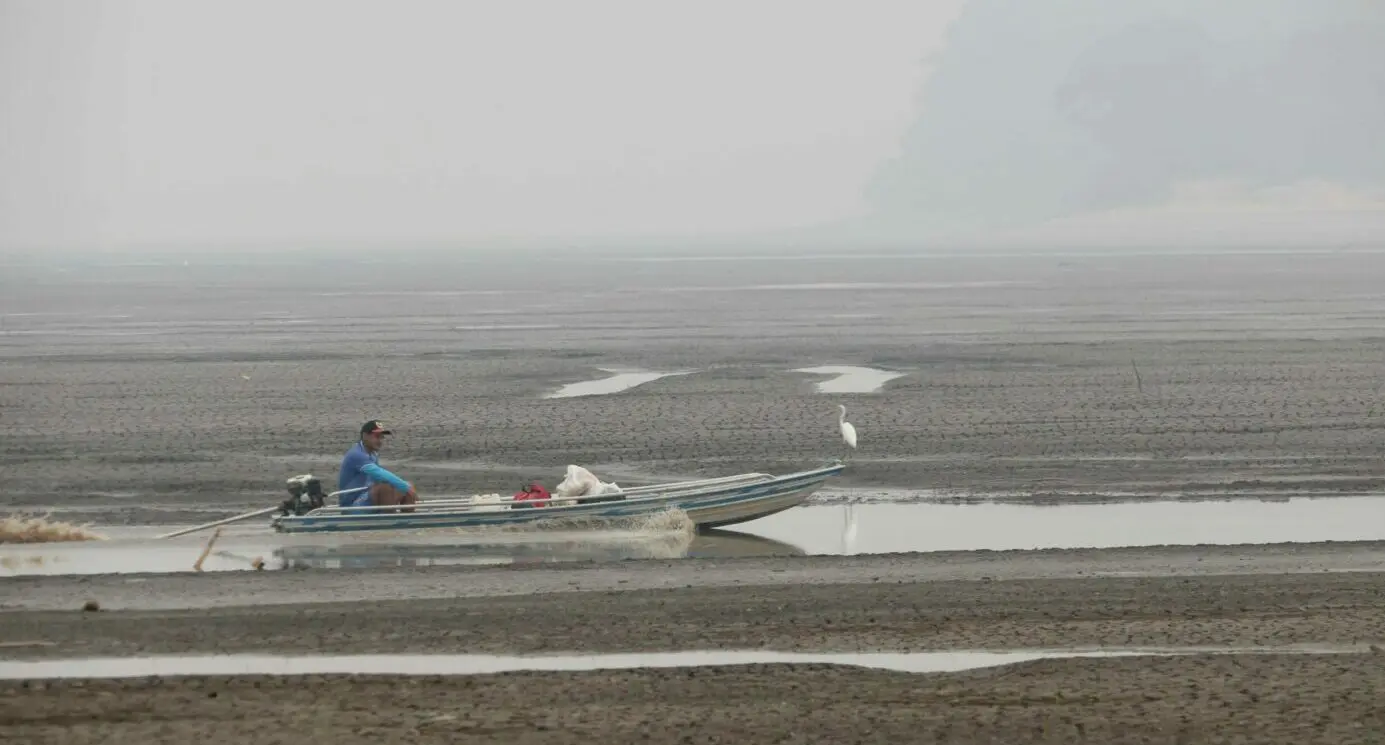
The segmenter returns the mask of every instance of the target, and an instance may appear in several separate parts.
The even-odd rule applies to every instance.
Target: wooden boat
[[[588,561],[608,562],[636,559],[717,558],[773,556],[803,556],[807,553],[796,545],[752,534],[718,529],[709,529],[690,536],[672,536],[615,534],[611,537],[559,530],[555,539],[491,540],[456,542],[454,538],[440,536],[438,541],[410,542],[391,538],[351,540],[325,534],[316,537],[333,543],[298,543],[274,548],[271,563],[285,569],[415,567],[464,564],[468,565],[543,564]],[[372,537],[386,534],[370,533]]]
[[[306,476],[290,480],[291,497],[271,519],[271,527],[283,533],[346,532],[378,530],[407,530],[512,525],[545,521],[603,521],[645,517],[673,509],[684,511],[700,531],[758,519],[800,505],[830,478],[841,473],[845,466],[837,461],[829,466],[777,476],[763,473],[746,473],[728,477],[651,485],[588,497],[575,497],[575,503],[534,507],[509,499],[480,503],[471,498],[425,500],[410,506],[411,512],[396,506],[339,507],[328,503],[336,494],[312,494],[316,480]]]

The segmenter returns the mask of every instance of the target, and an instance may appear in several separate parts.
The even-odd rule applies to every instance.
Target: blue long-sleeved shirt
[[[342,491],[367,487],[376,483],[387,482],[402,492],[409,491],[410,485],[406,481],[380,466],[378,462],[378,455],[368,451],[359,440],[344,456],[340,470],[337,490]],[[339,495],[339,506],[349,506],[363,496],[364,492],[359,491]]]

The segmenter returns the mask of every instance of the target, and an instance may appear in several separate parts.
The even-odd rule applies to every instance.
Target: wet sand
[[[1385,642],[1382,547],[1343,546],[1337,554],[1307,548],[1168,550],[1063,552],[1050,558],[1019,551],[981,562],[966,556],[880,556],[846,565],[833,559],[636,562],[616,567],[584,566],[524,570],[448,568],[402,571],[346,571],[132,578],[10,580],[9,612],[0,613],[0,638],[44,643],[5,650],[12,657],[208,652],[461,653],[603,652],[743,648],[819,651],[907,651],[1088,645],[1240,645]],[[82,612],[86,600],[97,600],[103,611]]]
[[[569,462],[623,484],[751,470],[787,471],[840,455],[835,404],[845,403],[862,441],[837,487],[916,498],[1001,499],[1039,503],[1161,497],[1243,499],[1385,490],[1385,409],[1379,406],[1385,262],[1378,254],[1292,256],[919,258],[668,263],[549,263],[536,279],[532,264],[398,265],[382,288],[377,267],[326,266],[280,273],[233,267],[71,269],[61,277],[23,268],[1,279],[0,404],[8,428],[0,443],[0,510],[57,508],[60,517],[112,523],[199,522],[278,499],[284,477],[310,471],[330,476],[360,421],[379,416],[400,433],[383,459],[431,494],[504,491],[536,478],[556,482]],[[0,637],[5,658],[216,651],[583,652],[742,647],[829,651],[1131,645],[1385,644],[1385,544],[1372,543],[656,561],[499,568],[458,567],[159,576],[6,578],[0,581]],[[797,666],[378,679],[358,676],[0,684],[0,728],[20,742],[710,742],[1382,742],[1380,657],[1366,654],[1055,660],[967,673],[918,674]],[[820,377],[795,369],[854,364],[905,373],[874,394],[819,394]],[[604,376],[599,369],[698,370],[609,395],[546,399],[563,386]]]
[[[397,742],[624,743],[1101,743],[1105,744],[1264,743],[1344,745],[1379,742],[1385,723],[1378,700],[1385,678],[1379,655],[1287,656],[1048,660],[965,673],[922,675],[835,667],[766,665],[682,670],[517,673],[470,678],[341,676],[163,679],[78,683],[0,684],[0,719],[17,742],[62,745],[115,742],[241,744],[306,742],[361,743]]]
[[[1356,547],[1341,547],[1337,560],[1313,548],[1293,574],[1257,563],[1257,549],[1246,549],[1241,574],[1176,575],[1196,562],[1162,551],[1166,576],[1014,579],[1036,556],[1011,554],[971,579],[901,580],[899,574],[929,574],[921,558],[893,557],[896,577],[844,579],[821,562],[823,585],[798,576],[733,586],[710,581],[678,589],[581,589],[496,596],[248,605],[215,609],[11,611],[0,614],[7,659],[206,652],[355,653],[418,652],[554,654],[687,649],[771,649],[801,651],[943,650],[1088,647],[1352,645],[1362,652],[1047,660],[965,672],[912,674],[820,665],[754,665],[620,671],[513,673],[461,677],[340,675],[150,678],[109,681],[0,682],[0,723],[23,742],[277,742],[314,737],[347,743],[488,741],[577,743],[600,739],[613,742],[1010,742],[1203,743],[1378,742],[1385,729],[1377,698],[1385,683],[1385,664],[1368,645],[1385,643],[1385,574],[1358,570]],[[428,570],[397,579],[465,591],[474,575],[504,574],[523,587],[529,577],[555,573],[585,579],[605,571],[589,567],[554,570]],[[242,577],[148,578],[169,598],[219,594]],[[1072,571],[1126,572],[1130,561],[1100,551],[1067,557]],[[1208,557],[1227,572],[1235,550]],[[714,577],[726,569],[703,565],[692,577]]]
[[[418,483],[423,495],[512,491],[533,478],[554,485],[572,462],[622,484],[758,470],[789,471],[845,455],[836,430],[837,403],[845,404],[861,439],[847,472],[831,485],[1055,502],[1125,495],[1179,497],[1358,493],[1385,490],[1385,407],[1379,406],[1385,258],[1374,254],[1305,254],[1293,256],[922,258],[717,262],[554,261],[545,276],[605,288],[591,294],[535,285],[531,263],[400,264],[382,281],[374,265],[335,267],[307,292],[292,276],[248,269],[181,267],[25,276],[4,280],[6,315],[0,341],[0,404],[9,427],[0,452],[7,473],[0,508],[58,508],[74,518],[135,523],[211,519],[188,509],[245,510],[279,497],[284,478],[311,470],[331,479],[361,420],[381,417],[399,432],[382,460]],[[601,369],[696,370],[610,395],[546,398],[566,385],[608,376]],[[854,364],[902,373],[876,393],[819,393],[824,377],[798,369]]]
[[[1200,577],[1242,574],[1329,575],[1336,573],[1385,572],[1385,542],[1332,543],[1237,546],[1184,546],[1022,551],[957,551],[886,555],[717,558],[527,564],[496,566],[448,566],[242,572],[7,577],[0,580],[0,611],[70,611],[93,599],[112,610],[202,611],[247,606],[258,608],[328,602],[351,604],[375,601],[420,601],[430,599],[471,598],[705,588],[762,588],[768,586],[878,585],[882,583],[1019,580],[1119,577]]]

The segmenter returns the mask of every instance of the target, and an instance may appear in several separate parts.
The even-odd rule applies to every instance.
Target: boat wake
[[[695,522],[682,510],[670,508],[657,512],[625,517],[572,516],[510,525],[474,526],[429,530],[430,537],[423,542],[430,546],[449,545],[455,548],[492,549],[508,552],[528,550],[520,547],[529,546],[533,550],[545,551],[562,550],[580,554],[588,552],[604,553],[617,552],[640,558],[675,558],[685,553],[697,535]],[[356,542],[334,535],[333,544],[338,548]],[[378,542],[381,535],[369,536],[370,543]]]
[[[278,548],[273,551],[280,568],[298,567],[325,568],[346,565],[407,565],[416,566],[462,563],[520,563],[581,560],[604,561],[631,559],[674,559],[684,557],[698,538],[694,521],[682,510],[670,509],[659,512],[623,518],[566,517],[518,525],[473,526],[428,530],[425,536],[406,531],[398,537],[373,532],[354,536],[340,535],[310,537],[306,543]]]
[[[579,531],[618,531],[628,533],[685,533],[690,535],[695,532],[695,523],[684,510],[671,507],[655,512],[629,516],[611,516],[607,517],[591,516],[558,517],[532,522],[494,527],[497,532],[512,533],[542,533],[556,531],[566,532]]]
[[[87,526],[51,519],[49,515],[27,516],[19,515],[0,518],[0,544],[62,542],[104,540],[105,537],[90,530]]]

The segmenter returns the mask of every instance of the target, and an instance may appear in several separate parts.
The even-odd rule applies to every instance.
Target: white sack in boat
[[[559,505],[574,504],[576,497],[601,495],[621,492],[619,484],[603,482],[587,469],[577,465],[568,465],[565,479],[556,486],[552,493],[555,498],[552,503]]]
[[[576,465],[568,465],[566,475],[563,481],[558,484],[552,492],[554,496],[565,497],[577,497],[595,493],[600,487],[601,483],[599,479],[587,469]]]
[[[471,503],[478,506],[477,511],[489,512],[509,509],[509,504],[501,504],[503,498],[497,493],[490,493],[492,494],[473,495],[471,499]]]

